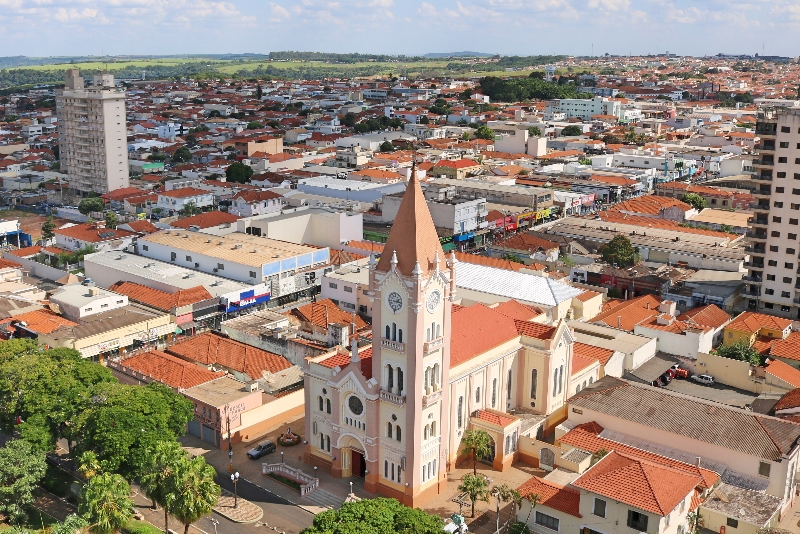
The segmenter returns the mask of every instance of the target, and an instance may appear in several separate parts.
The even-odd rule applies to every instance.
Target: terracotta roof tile
[[[99,227],[95,224],[87,223],[89,224],[80,224],[65,228],[59,228],[54,231],[55,234],[73,238],[82,241],[95,243],[116,240],[135,236],[135,233],[119,229],[111,229],[103,227]]]
[[[326,328],[332,323],[350,324],[351,322],[355,322],[357,331],[359,331],[369,326],[361,317],[351,312],[342,311],[331,299],[322,299],[322,300],[304,305],[294,309],[290,313],[302,321],[311,323],[315,326],[322,328]]]
[[[11,320],[22,323],[26,323],[25,329],[38,334],[49,334],[64,326],[69,327],[79,326],[78,324],[68,320],[56,314],[49,310],[42,309],[28,312],[14,316]]]
[[[167,352],[191,361],[197,361],[204,364],[217,364],[247,374],[253,379],[262,378],[264,370],[273,373],[292,367],[291,363],[281,356],[211,333],[205,333],[172,345]]]
[[[693,322],[699,325],[706,326],[713,328],[718,328],[730,321],[731,316],[714,304],[711,304],[694,308],[678,316],[677,319],[682,321]]]
[[[516,418],[503,414],[494,410],[477,410],[474,416],[478,419],[497,426],[504,427],[516,421]]]
[[[111,291],[128,296],[132,300],[139,302],[164,311],[170,311],[176,308],[193,304],[214,298],[202,285],[171,293],[165,292],[132,282],[120,281],[107,288]]]
[[[517,272],[526,267],[524,264],[498,258],[493,258],[486,256],[456,252],[456,257],[457,261],[461,262],[477,264],[492,267],[509,270]]]
[[[459,311],[452,315],[451,346],[451,367],[455,367],[473,358],[505,343],[520,338],[514,320],[481,304],[475,304]]]
[[[203,229],[237,221],[240,217],[226,212],[216,211],[209,211],[174,221],[169,225],[173,227],[188,229],[193,226]]]
[[[123,360],[122,365],[174,388],[180,388],[184,389],[196,386],[225,375],[223,371],[214,372],[195,364],[160,351],[148,351]]]
[[[585,358],[590,358],[599,361],[601,365],[605,366],[613,355],[615,351],[578,342],[573,343],[573,351],[574,355],[579,355]]]
[[[778,401],[773,408],[774,412],[800,407],[800,387],[792,390],[787,393]]]
[[[209,191],[202,189],[190,187],[181,188],[175,189],[168,191],[160,191],[158,195],[166,196],[172,198],[186,198],[196,196],[207,195],[211,194]]]
[[[548,325],[526,321],[515,320],[515,326],[519,334],[528,337],[545,340],[551,340],[557,329],[555,326]]]
[[[538,250],[549,251],[559,248],[558,244],[527,233],[523,232],[503,240],[495,242],[494,246],[518,250],[524,250],[534,252]]]
[[[797,369],[779,360],[768,360],[765,364],[766,372],[790,384],[795,388],[800,388],[800,370]]]
[[[781,318],[756,312],[745,311],[738,316],[726,327],[734,330],[755,333],[759,332],[762,328],[766,328],[776,330],[784,330],[792,324],[791,320]]]
[[[784,339],[778,340],[771,344],[769,355],[792,360],[800,360],[800,331],[794,331]]]
[[[605,456],[594,466],[572,482],[573,486],[608,497],[643,510],[663,516],[668,514],[699,485],[703,483],[702,477],[649,459],[613,451]]]
[[[594,364],[598,363],[598,360],[593,358],[588,357],[577,354],[573,354],[571,373],[573,376],[579,372],[589,367]]]
[[[577,299],[582,302],[585,302],[593,298],[601,295],[601,293],[588,290],[585,290],[584,292],[575,297]]]
[[[539,495],[540,499],[539,504],[579,518],[583,516],[579,513],[580,503],[580,492],[534,476],[518,488],[519,494],[524,498],[530,495]]]
[[[336,354],[318,363],[329,368],[339,367],[343,368],[350,364],[351,355],[349,351],[340,348]],[[362,374],[367,381],[372,377],[372,346],[367,347],[359,350],[360,367]]]
[[[544,314],[545,311],[536,307],[523,304],[513,299],[497,305],[493,308],[495,311],[513,319],[524,321],[530,321]]]
[[[126,224],[131,230],[137,233],[141,233],[148,234],[157,232],[158,230],[150,221],[144,220],[137,220]]]
[[[658,307],[662,300],[657,297],[652,295],[644,295],[639,297],[623,302],[616,306],[603,312],[591,320],[590,322],[601,323],[614,328],[619,328],[626,331],[632,331],[637,324],[643,323],[656,316],[659,315]]]

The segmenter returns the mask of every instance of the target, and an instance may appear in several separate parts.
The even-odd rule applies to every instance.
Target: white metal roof
[[[456,283],[457,287],[505,297],[517,300],[550,307],[571,299],[585,291],[549,278],[470,263],[458,262],[456,266]]]

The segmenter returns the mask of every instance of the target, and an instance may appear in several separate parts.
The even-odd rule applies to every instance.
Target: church
[[[493,437],[493,452],[482,461],[501,471],[517,458],[517,440],[549,429],[565,419],[566,399],[602,376],[602,360],[575,353],[574,334],[563,319],[547,325],[548,316],[540,309],[511,300],[500,304],[460,306],[456,282],[455,255],[443,251],[419,181],[413,172],[380,259],[369,259],[369,284],[364,290],[373,304],[372,333],[350,331],[350,349],[342,347],[304,361],[306,462],[339,477],[363,476],[365,490],[396,499],[409,506],[418,506],[430,496],[446,491],[447,473],[459,458],[460,441],[466,429],[483,429]]]

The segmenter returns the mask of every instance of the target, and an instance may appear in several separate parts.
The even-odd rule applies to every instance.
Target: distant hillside
[[[491,57],[498,54],[485,53],[466,51],[461,52],[443,53],[429,53],[424,55],[423,57],[428,58],[437,58],[460,57],[480,57],[478,58]]]

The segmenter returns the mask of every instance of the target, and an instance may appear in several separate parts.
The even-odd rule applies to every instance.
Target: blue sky
[[[694,55],[725,53],[761,53],[762,47],[767,55],[800,55],[800,2],[794,0],[358,0],[0,0],[0,55],[64,55],[212,53],[245,52],[263,53],[282,50],[411,54],[468,50],[523,55],[556,53],[582,55],[607,53],[615,54],[669,52]]]

